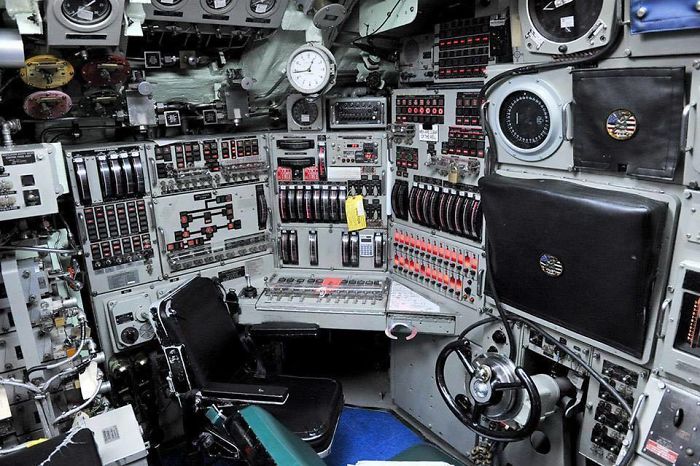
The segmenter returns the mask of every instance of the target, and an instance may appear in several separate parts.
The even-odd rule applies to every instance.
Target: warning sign
[[[654,441],[655,440],[648,439],[645,446],[647,452],[652,454],[672,464],[676,463],[676,461],[679,455],[678,453]]]

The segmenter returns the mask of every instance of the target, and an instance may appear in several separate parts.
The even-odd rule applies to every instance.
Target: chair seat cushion
[[[322,452],[328,449],[332,441],[344,401],[340,383],[333,379],[286,376],[278,376],[266,382],[279,386],[287,387],[289,396],[285,405],[267,405],[263,407],[288,429],[312,446],[318,452]]]

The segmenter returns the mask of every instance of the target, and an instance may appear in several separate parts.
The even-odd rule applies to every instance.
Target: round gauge
[[[249,11],[253,14],[259,16],[264,16],[270,14],[274,9],[277,3],[277,0],[249,0]]]
[[[290,84],[298,91],[303,94],[317,94],[328,90],[335,82],[335,77],[336,69],[335,60],[331,52],[323,46],[316,44],[308,44],[299,48],[292,53],[287,65],[287,74]]]
[[[541,35],[550,40],[557,43],[571,42],[584,36],[595,24],[601,14],[604,0],[527,0],[528,13],[534,26]]]
[[[185,0],[152,0],[152,4],[157,8],[161,10],[175,10],[180,8],[185,2]]]
[[[140,338],[144,340],[149,340],[153,338],[154,334],[154,330],[151,324],[147,322],[148,323],[143,323],[140,327],[139,332]]]
[[[61,3],[61,13],[67,20],[75,24],[88,26],[97,24],[106,20],[110,15],[112,11],[112,3],[108,0],[63,0]]]
[[[546,104],[538,95],[529,91],[521,90],[509,94],[500,105],[499,124],[507,140],[520,149],[534,149],[540,146],[546,141],[551,129],[551,117]]]
[[[202,4],[203,8],[211,13],[216,14],[221,14],[226,12],[232,9],[236,2],[236,0],[202,0]]]
[[[62,117],[69,112],[72,106],[72,100],[70,96],[62,91],[54,90],[47,90],[35,92],[26,97],[23,106],[25,113],[29,116],[36,119],[48,120]]]
[[[319,115],[319,109],[317,103],[313,102],[309,102],[306,98],[301,98],[292,104],[291,114],[292,118],[297,125],[302,126],[309,126],[317,120]]]

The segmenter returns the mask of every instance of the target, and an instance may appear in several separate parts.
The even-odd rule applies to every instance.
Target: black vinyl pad
[[[575,71],[573,75],[574,119],[574,162],[576,167],[625,173],[632,176],[668,180],[673,179],[680,155],[681,120],[684,101],[684,83],[685,69],[681,68],[641,68],[607,69]]]
[[[657,268],[668,204],[637,195],[592,188],[558,180],[520,179],[492,175],[479,180],[487,230],[489,258],[497,292],[502,302],[638,357],[642,356],[648,320],[648,306]]]
[[[0,466],[15,466],[19,465],[30,466],[63,466],[96,465],[102,464],[91,429],[84,428],[75,432],[69,442],[64,442],[70,433],[60,435],[35,445],[10,454],[0,456]]]

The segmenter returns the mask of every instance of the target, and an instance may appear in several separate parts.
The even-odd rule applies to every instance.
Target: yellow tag
[[[42,438],[38,439],[29,441],[24,444],[27,448],[29,448],[42,443],[49,439],[46,438]]]
[[[345,206],[347,223],[349,231],[354,231],[361,230],[367,227],[367,223],[366,214],[364,208],[363,197],[361,194],[356,196],[351,196],[347,198]]]
[[[54,320],[55,326],[59,328],[61,328],[65,326],[66,322],[64,317],[56,317]]]

